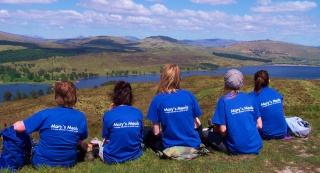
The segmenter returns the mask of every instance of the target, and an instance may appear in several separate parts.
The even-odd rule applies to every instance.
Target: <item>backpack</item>
[[[308,122],[303,120],[299,117],[295,116],[296,117],[292,117],[286,118],[286,120],[288,128],[288,133],[289,135],[293,135],[298,137],[305,138],[311,133],[311,129],[312,129],[309,123]]]
[[[13,126],[9,126],[11,127],[6,128],[0,132],[0,136],[2,136],[3,140],[2,142],[3,146],[0,158],[0,173],[2,169],[8,169],[12,171],[16,171],[22,167],[23,166],[29,163],[31,150],[32,146],[31,141],[31,139],[29,135],[25,133],[19,133],[15,131]]]

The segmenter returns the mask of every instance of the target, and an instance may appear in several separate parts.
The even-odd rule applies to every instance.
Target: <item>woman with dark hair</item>
[[[147,119],[153,122],[153,129],[150,134],[147,134],[145,143],[154,150],[162,151],[167,148],[178,146],[191,147],[197,149],[201,148],[200,147],[202,132],[202,126],[198,118],[202,115],[200,107],[195,96],[191,92],[180,88],[181,74],[179,66],[175,64],[168,64],[163,68],[157,88],[156,95],[151,102],[147,116]],[[162,130],[160,132],[160,125]]]
[[[143,114],[139,109],[132,106],[133,98],[131,85],[127,82],[122,81],[118,81],[115,86],[112,98],[113,103],[110,105],[109,110],[105,113],[103,117],[103,121],[102,138],[104,138],[104,142],[99,144],[100,148],[99,153],[100,158],[105,162],[110,164],[117,163],[122,163],[129,160],[134,160],[142,155],[142,148],[141,144],[143,141]]]
[[[260,70],[255,73],[254,78],[254,91],[249,94],[254,95],[260,111],[263,125],[263,128],[259,130],[260,134],[263,139],[280,139],[284,138],[287,134],[287,125],[283,109],[283,98],[281,94],[277,91],[269,87],[269,83],[270,81],[268,72],[264,70]]]
[[[245,93],[240,91],[244,78],[241,72],[235,69],[230,69],[232,70],[228,70],[224,77],[224,95],[218,100],[211,123],[213,124],[213,128],[209,130],[204,131],[205,144],[211,146],[215,149],[230,154],[258,154],[262,147],[263,143],[259,134],[258,129],[262,129],[262,124],[260,115],[259,110],[257,106],[253,97],[248,95]]]
[[[70,167],[76,164],[77,160],[77,146],[82,144],[82,141],[88,137],[87,122],[84,113],[74,109],[73,108],[77,101],[77,89],[72,82],[57,81],[54,85],[55,101],[58,107],[45,109],[38,112],[25,120],[14,123],[14,130],[18,132],[25,132],[29,134],[35,131],[39,131],[40,138],[38,144],[35,146],[31,162],[36,167],[43,165],[67,167]]]

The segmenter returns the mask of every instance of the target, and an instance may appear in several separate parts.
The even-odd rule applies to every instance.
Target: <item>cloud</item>
[[[148,2],[163,2],[165,0],[145,0]]]
[[[190,0],[191,2],[199,4],[203,4],[216,5],[222,5],[235,4],[237,3],[236,0]]]
[[[17,28],[17,26],[29,31],[47,30],[49,36],[53,37],[50,33],[56,30],[63,31],[70,37],[74,34],[81,35],[106,33],[111,34],[120,34],[127,29],[135,36],[151,36],[153,31],[158,34],[168,34],[167,36],[174,32],[178,35],[185,37],[195,37],[199,36],[203,37],[203,33],[209,37],[218,35],[222,37],[229,38],[237,35],[242,38],[248,37],[253,35],[257,38],[268,37],[269,35],[283,33],[317,33],[319,36],[319,26],[315,23],[317,19],[314,16],[302,15],[291,13],[258,13],[239,15],[229,14],[223,11],[213,10],[209,11],[188,9],[178,10],[173,10],[161,4],[156,3],[148,7],[135,3],[130,0],[79,0],[79,6],[86,8],[82,11],[68,10],[45,11],[47,10],[19,10],[15,11],[5,10],[0,10],[0,19],[1,27],[5,28],[9,25]],[[270,0],[258,0],[259,5],[265,7],[274,7],[282,3],[274,3]]]
[[[260,3],[260,6],[255,7],[251,8],[252,11],[257,12],[269,13],[272,12],[305,12],[317,7],[317,5],[315,2],[305,1],[297,1],[279,2],[273,2],[270,0],[259,0],[258,3]]]
[[[59,1],[57,0],[0,0],[0,5],[1,3],[4,4],[17,4],[15,5],[24,4],[49,4]]]
[[[149,15],[150,13],[150,11],[142,5],[140,4],[135,3],[131,0],[81,0],[76,4],[79,6],[94,10],[96,10],[104,12],[117,14],[130,15]]]
[[[153,13],[159,15],[163,15],[168,13],[169,11],[165,6],[160,4],[157,4],[150,7],[150,8]]]

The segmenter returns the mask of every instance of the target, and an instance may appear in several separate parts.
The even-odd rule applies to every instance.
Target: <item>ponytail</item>
[[[256,79],[254,85],[254,91],[258,94],[259,94],[262,88],[262,80],[260,77]]]
[[[256,72],[254,76],[254,90],[258,95],[261,92],[262,88],[263,88],[269,85],[269,75],[267,71],[265,70],[261,70],[257,72]]]

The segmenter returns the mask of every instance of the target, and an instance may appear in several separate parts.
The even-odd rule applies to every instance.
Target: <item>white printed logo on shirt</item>
[[[187,105],[183,107],[176,107],[168,108],[164,108],[164,113],[171,113],[184,112],[188,111],[188,106]]]
[[[134,122],[128,121],[130,122],[115,123],[113,125],[114,128],[135,128],[139,127],[139,122],[138,121]]]
[[[266,107],[271,106],[275,104],[281,104],[281,100],[279,97],[278,99],[274,99],[266,102],[261,103],[261,107],[264,107],[262,108]]]
[[[241,113],[254,111],[254,108],[251,106],[244,106],[246,107],[242,107],[235,109],[231,109],[231,114],[233,115]]]
[[[78,132],[78,128],[77,126],[63,125],[52,124],[51,126],[51,130],[66,131],[73,132],[77,133]]]

